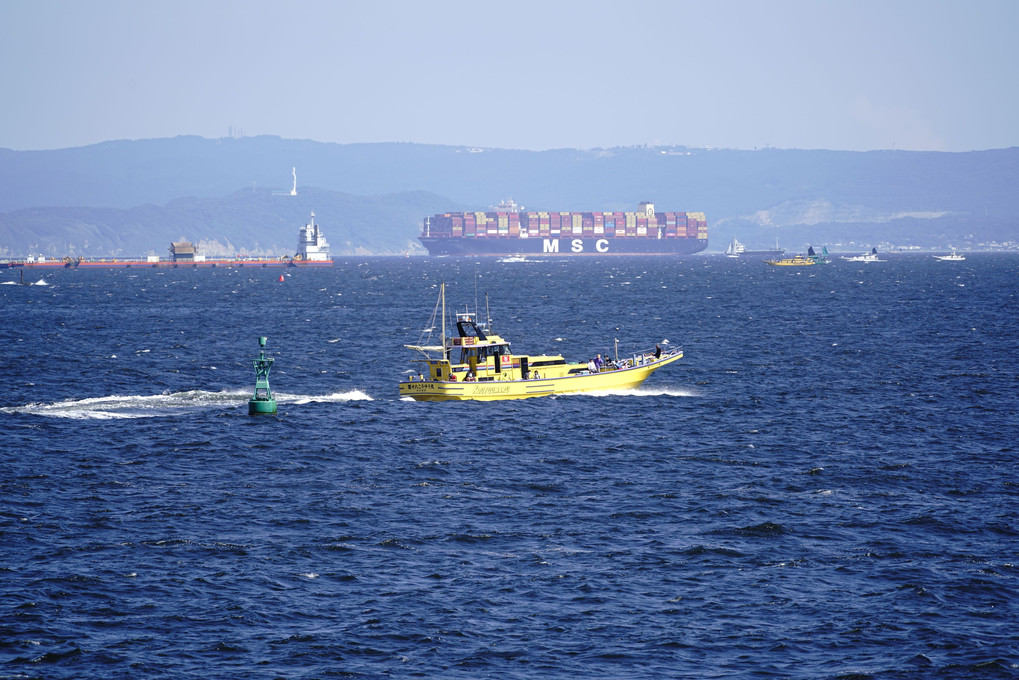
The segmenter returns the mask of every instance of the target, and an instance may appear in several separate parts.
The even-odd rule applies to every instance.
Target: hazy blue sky
[[[43,149],[85,145],[107,140],[199,135],[210,138],[265,134],[338,143],[394,141],[525,149],[586,148],[647,144],[743,148],[905,149],[958,151],[1019,146],[1019,0],[582,0],[432,1],[0,0],[0,148]]]

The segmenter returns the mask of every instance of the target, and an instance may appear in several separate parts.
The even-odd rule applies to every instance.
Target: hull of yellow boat
[[[682,351],[644,365],[595,373],[534,380],[497,380],[473,382],[452,382],[430,381],[402,382],[399,386],[400,396],[422,401],[469,400],[483,401],[517,399],[583,392],[594,392],[631,389],[640,386],[653,371],[683,357]]]
[[[767,261],[767,264],[775,266],[809,266],[816,265],[817,262],[810,260],[806,261]]]

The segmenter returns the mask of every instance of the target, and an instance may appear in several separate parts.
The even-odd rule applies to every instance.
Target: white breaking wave
[[[339,392],[327,395],[312,396],[310,395],[286,395],[277,393],[273,393],[278,403],[290,403],[299,404],[316,403],[320,402],[325,403],[331,403],[351,401],[373,401],[372,397],[366,393],[360,390],[353,390],[346,392]]]
[[[1,408],[0,412],[25,414],[72,419],[114,419],[170,416],[197,409],[241,406],[247,399],[247,392],[211,392],[199,390],[159,395],[120,395],[45,403],[32,403],[22,406]]]
[[[555,396],[593,396],[597,397],[614,396],[632,396],[637,397],[660,396],[687,397],[698,396],[697,392],[688,388],[682,388],[668,387],[654,388],[641,387],[629,389],[616,389],[600,390],[566,393]]]
[[[45,279],[41,278],[36,283],[27,282],[26,285],[33,285],[46,286],[50,285]],[[5,281],[0,283],[0,285],[20,285],[19,282],[13,281]]]
[[[0,408],[0,413],[17,413],[57,418],[102,420],[165,417],[180,415],[191,411],[238,408],[244,407],[252,394],[251,390],[216,392],[192,390],[188,391],[158,395],[120,395],[45,403],[31,403],[21,406]],[[347,392],[324,395],[293,395],[273,394],[278,404],[305,404],[315,402],[335,403],[356,400],[371,400],[370,396],[358,389]]]

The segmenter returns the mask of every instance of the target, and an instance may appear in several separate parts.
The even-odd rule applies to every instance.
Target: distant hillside
[[[314,208],[331,242],[350,251],[400,252],[415,240],[422,218],[442,209],[484,209],[507,197],[533,210],[630,210],[641,200],[653,200],[660,209],[707,212],[712,250],[720,249],[735,235],[754,248],[779,242],[789,249],[806,242],[915,243],[927,246],[1019,238],[1019,148],[965,153],[800,151],[771,149],[747,151],[670,148],[634,148],[535,152],[408,144],[340,145],[266,137],[209,140],[193,136],[168,139],[110,142],[82,148],[24,152],[0,150],[0,252],[17,253],[26,243],[55,248],[53,255],[108,249],[130,255],[130,248],[161,249],[167,234],[227,241],[234,247],[292,250],[293,231]],[[297,166],[299,196],[289,203],[271,192],[291,188],[291,166]]]
[[[364,197],[308,187],[295,196],[277,195],[265,189],[239,191],[220,199],[179,198],[163,206],[145,205],[133,208],[29,208],[0,215],[0,258],[37,252],[52,257],[75,256],[136,256],[152,254],[165,255],[171,241],[186,240],[200,244],[200,252],[210,256],[243,254],[294,255],[300,226],[306,224],[313,210],[334,254],[398,254],[421,248],[416,238],[420,230],[421,215],[458,208],[446,199],[424,192],[408,192],[375,197]]]

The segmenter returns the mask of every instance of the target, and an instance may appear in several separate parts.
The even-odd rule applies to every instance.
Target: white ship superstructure
[[[315,222],[315,215],[312,211],[309,223],[300,229],[297,251],[295,258],[311,262],[320,261],[326,261],[330,260],[329,246],[319,227]]]

